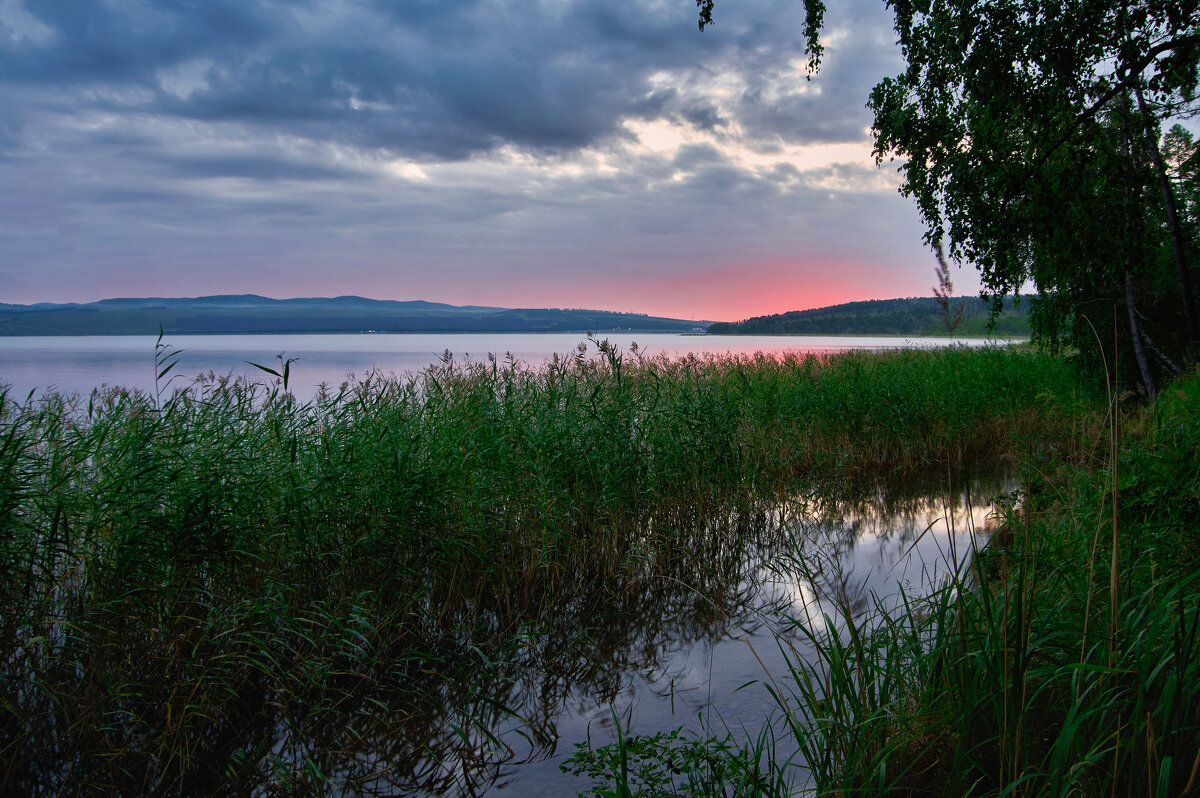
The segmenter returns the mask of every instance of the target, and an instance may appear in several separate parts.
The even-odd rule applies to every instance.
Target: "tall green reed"
[[[1028,463],[1022,506],[1006,508],[1001,534],[928,597],[905,596],[898,607],[877,603],[863,613],[835,594],[836,618],[802,615],[793,622],[806,636],[814,653],[789,652],[789,674],[775,674],[766,683],[801,754],[797,762],[766,761],[774,782],[795,763],[816,795],[1120,795],[1171,796],[1190,794],[1200,785],[1200,571],[1194,534],[1200,474],[1199,378],[1192,376],[1169,389],[1152,411],[1130,419],[1132,431],[1109,456],[1072,463],[1044,451]],[[820,564],[798,554],[797,567],[811,571]],[[1120,474],[1119,505],[1114,508],[1113,474]],[[1110,604],[1111,584],[1119,584],[1118,601]]]
[[[255,385],[218,377],[152,396],[113,388],[85,398],[51,395],[19,402],[0,396],[0,511],[3,515],[2,756],[5,783],[49,794],[59,790],[172,791],[188,784],[258,789],[350,789],[380,749],[388,751],[390,788],[411,788],[415,778],[464,778],[426,763],[502,749],[485,720],[504,708],[466,691],[443,716],[418,713],[420,694],[461,692],[435,673],[455,661],[495,664],[524,624],[581,589],[580,574],[597,589],[695,546],[689,520],[814,479],[922,470],[938,463],[995,457],[1013,432],[1044,430],[1072,376],[1059,360],[1006,349],[783,357],[662,359],[604,348],[599,358],[569,357],[532,370],[515,362],[443,363],[403,380],[367,376],[299,402],[281,385]],[[399,724],[401,744],[377,730]]]

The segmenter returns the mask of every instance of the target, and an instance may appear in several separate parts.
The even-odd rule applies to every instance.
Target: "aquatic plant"
[[[369,375],[300,402],[281,383],[266,385],[213,377],[153,395],[111,388],[88,397],[49,395],[21,403],[0,392],[0,774],[8,789],[34,794],[238,791],[343,792],[479,789],[518,743],[536,752],[555,737],[546,718],[522,710],[515,664],[532,649],[552,658],[565,637],[539,648],[534,622],[550,611],[563,617],[562,633],[585,637],[605,610],[623,605],[651,575],[679,568],[680,552],[712,551],[716,563],[731,546],[704,519],[802,485],[996,458],[1022,433],[1065,441],[1072,417],[1070,371],[1060,360],[1007,348],[787,357],[661,359],[602,347],[598,358],[584,353],[532,370],[510,360],[462,365],[446,361],[401,381]],[[579,666],[571,678],[602,680],[613,675]]]
[[[807,638],[813,653],[788,648],[789,672],[770,674],[762,681],[780,708],[769,739],[785,734],[795,742],[799,757],[761,757],[765,784],[803,784],[816,795],[901,795],[905,796],[1080,795],[1176,796],[1193,794],[1200,786],[1200,551],[1195,540],[1200,484],[1200,377],[1196,373],[1168,388],[1154,408],[1121,414],[1111,406],[1105,446],[1081,447],[1070,462],[1051,450],[1028,451],[1020,505],[1007,506],[1000,532],[931,594],[857,608],[835,591],[823,597],[836,616],[801,614],[791,622]],[[738,745],[682,734],[690,752],[697,745],[736,764],[746,754]],[[680,794],[787,794],[757,788],[748,792],[732,781],[709,791],[690,791],[690,781]],[[796,566],[813,572],[823,560],[794,548]],[[633,737],[616,744],[634,753],[659,740]],[[616,748],[601,755],[588,751],[584,763],[612,763]],[[620,790],[630,777],[610,768],[605,778]]]

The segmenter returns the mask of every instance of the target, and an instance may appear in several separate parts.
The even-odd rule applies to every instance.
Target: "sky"
[[[874,164],[867,99],[871,86],[903,67],[883,0],[835,0],[828,4],[823,67],[808,80],[799,0],[718,0],[714,25],[701,34],[691,0],[0,0],[0,303],[84,302],[113,297],[256,293],[277,298],[345,295],[512,307],[581,307],[728,321],[855,300],[931,295],[936,266],[914,204],[898,194],[897,163]],[[952,271],[958,294],[978,292],[978,275],[968,267]]]

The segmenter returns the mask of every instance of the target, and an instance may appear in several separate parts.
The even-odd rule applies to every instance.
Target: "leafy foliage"
[[[1183,356],[1197,357],[1200,340],[1192,266],[1197,256],[1195,149],[1186,132],[1175,131],[1166,142],[1171,170],[1159,153],[1162,122],[1195,112],[1200,50],[1200,6],[1193,0],[889,0],[906,66],[901,74],[881,80],[867,103],[874,113],[875,154],[879,160],[900,159],[904,194],[914,199],[925,222],[927,243],[947,246],[950,258],[976,266],[995,310],[1032,283],[1039,295],[1030,317],[1035,337],[1052,347],[1067,343],[1080,350],[1084,364],[1097,373],[1123,356],[1122,374],[1139,374],[1150,395],[1163,376],[1177,373]]]
[[[929,4],[895,3],[897,30],[908,68],[900,75],[882,80],[871,93],[877,158],[902,158],[903,193],[914,198],[926,223],[928,242],[948,241],[951,255],[979,267],[985,289],[999,299],[1033,281],[1041,296],[1032,318],[1035,334],[1051,345],[1067,340],[1078,346],[1092,366],[1113,358],[1113,311],[1127,341],[1134,337],[1136,316],[1161,322],[1145,331],[1160,354],[1157,371],[1164,371],[1187,345],[1178,280],[1170,280],[1171,262],[1158,254],[1170,248],[1164,202],[1153,168],[1158,121],[1184,109],[1195,98],[1199,15],[1194,1],[1146,0],[1139,2],[954,0]],[[1154,101],[1141,103],[1143,87]],[[1129,98],[1140,99],[1136,113]]]
[[[716,323],[708,327],[708,334],[740,334],[755,335],[788,334],[827,335],[835,334],[928,336],[948,334],[944,315],[947,308],[938,297],[886,300],[871,300],[847,303],[823,308],[757,317],[734,323]],[[980,298],[965,298],[952,302],[951,316],[959,316],[953,333],[964,336],[1028,336],[1030,331],[1027,310],[1023,307],[1010,308],[995,317],[991,312],[990,303]]]

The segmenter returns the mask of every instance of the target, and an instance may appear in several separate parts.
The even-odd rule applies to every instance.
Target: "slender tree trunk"
[[[1141,87],[1135,83],[1135,93],[1146,128],[1146,137],[1163,195],[1169,229],[1171,233],[1176,264],[1182,293],[1189,354],[1194,361],[1200,348],[1200,328],[1198,324],[1189,268],[1186,260],[1185,249],[1172,189],[1161,155],[1151,115],[1148,112]]]
[[[1157,391],[1155,382],[1146,353],[1140,328],[1140,324],[1137,317],[1136,300],[1132,275],[1128,269],[1125,272],[1125,288],[1127,307],[1131,333],[1135,354],[1150,403],[1153,404],[1156,400]]]
[[[1125,294],[1131,336],[1136,358],[1149,401],[1153,404],[1156,400],[1157,391],[1155,382],[1144,347],[1136,306],[1136,296],[1130,262],[1130,253],[1132,233],[1132,222],[1131,215],[1133,204],[1130,197],[1130,168],[1132,160],[1128,126],[1128,93],[1122,99],[1120,113],[1121,117],[1124,212],[1124,225],[1123,250]]]

